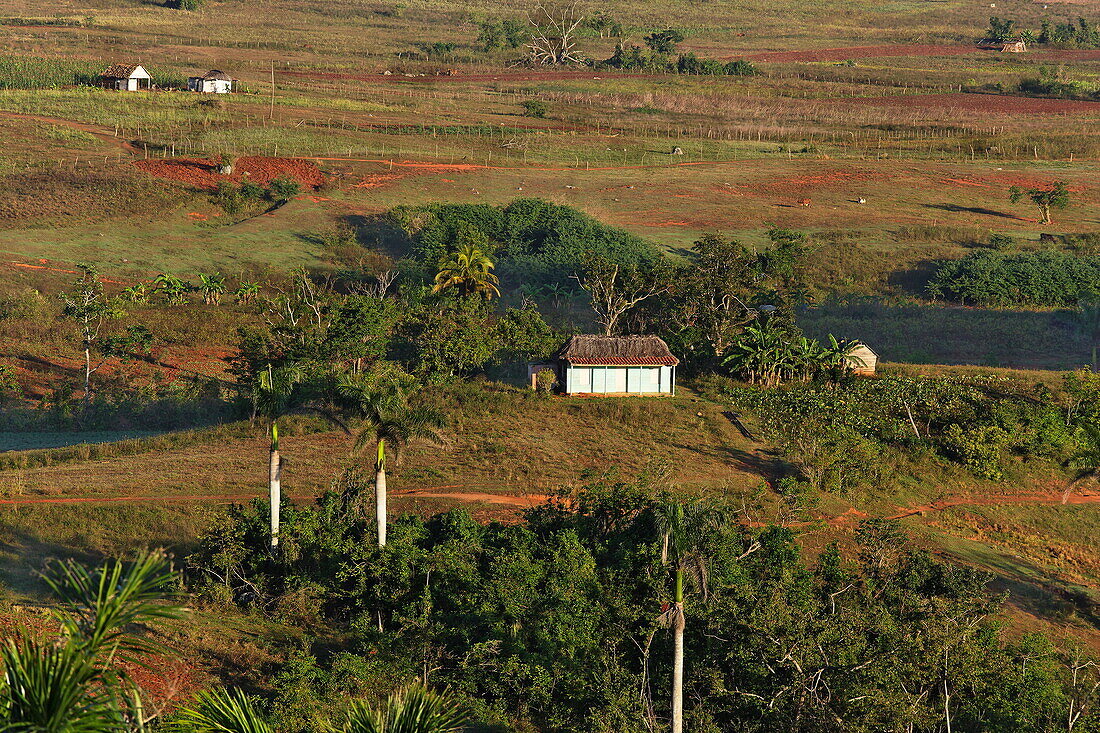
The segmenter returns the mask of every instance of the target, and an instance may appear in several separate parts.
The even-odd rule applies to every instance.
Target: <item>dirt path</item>
[[[902,519],[961,506],[1004,506],[1036,504],[1041,505],[1081,505],[1100,504],[1100,494],[1088,493],[1074,494],[1069,491],[1062,492],[1037,492],[1006,496],[976,497],[951,497],[921,505],[906,507],[898,507],[897,513],[887,516],[888,519]],[[829,519],[829,523],[834,526],[843,526],[867,518],[870,514],[851,507],[842,514]]]
[[[0,111],[0,117],[5,117],[13,119],[20,119],[62,126],[89,134],[103,141],[119,147],[128,153],[136,155],[143,154],[142,150],[129,141],[117,137],[109,132],[105,132],[103,128],[93,125],[60,118],[4,111]]]
[[[232,504],[246,502],[256,498],[266,498],[266,494],[249,494],[221,495],[206,495],[126,496],[28,498],[22,497],[0,499],[0,506],[52,505],[99,504],[122,503],[182,503],[205,502],[212,500],[217,504]],[[442,490],[455,487],[439,487],[420,490],[390,492],[390,497],[396,499],[437,498],[472,503],[479,503],[515,507],[532,507],[544,502],[550,497],[542,494],[510,495],[481,492],[454,492]],[[285,498],[299,501],[316,499],[314,494],[300,495],[285,494]]]

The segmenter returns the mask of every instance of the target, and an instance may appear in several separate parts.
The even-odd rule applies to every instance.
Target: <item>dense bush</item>
[[[502,279],[536,284],[555,283],[567,284],[580,267],[582,256],[587,253],[600,255],[616,263],[634,265],[655,262],[660,254],[654,245],[623,230],[603,224],[595,219],[572,208],[537,199],[522,198],[502,207],[479,204],[435,204],[417,207],[397,207],[390,215],[411,239],[413,257],[432,270],[465,239],[476,238],[476,244],[493,260]]]
[[[518,524],[478,524],[463,510],[423,519],[404,515],[393,524],[386,548],[374,545],[363,482],[348,479],[311,508],[285,506],[279,554],[267,551],[267,511],[261,502],[236,509],[205,537],[189,561],[191,584],[206,595],[291,619],[305,612],[336,625],[342,641],[339,654],[300,652],[275,675],[273,702],[285,731],[310,731],[311,710],[355,694],[376,694],[419,675],[464,695],[480,709],[482,719],[520,730],[638,733],[662,728],[669,709],[672,639],[661,620],[673,594],[673,569],[662,561],[662,534],[668,503],[645,486],[610,478],[592,482],[567,501],[534,509]],[[1012,643],[1000,639],[983,576],[909,548],[895,522],[868,519],[857,529],[858,557],[845,560],[835,546],[827,547],[813,567],[804,562],[790,529],[748,529],[721,505],[696,504],[683,508],[688,547],[685,603],[685,726],[692,731],[940,731],[946,710],[956,730],[1023,733],[1060,730],[1070,700],[1069,674],[1050,643],[1034,635]]]
[[[1049,460],[1065,466],[1085,446],[1087,429],[1099,425],[1096,410],[1100,409],[1099,377],[1082,372],[1067,376],[1065,392],[1057,395],[1045,388],[1030,388],[1009,380],[986,377],[952,378],[910,378],[886,377],[873,380],[855,380],[841,386],[808,385],[776,390],[730,387],[725,391],[736,406],[756,412],[769,436],[779,444],[789,461],[820,490],[846,491],[857,487],[874,488],[882,478],[884,449],[913,453],[929,450],[969,468],[974,474],[994,481],[1003,478],[1008,457]],[[1073,405],[1083,406],[1075,415]]]
[[[960,260],[941,263],[929,282],[926,289],[933,298],[945,298],[982,306],[1036,305],[1043,306],[1074,306],[1083,300],[1094,297],[1100,290],[1100,257],[1066,252],[1041,251],[1006,254],[995,251],[977,251]]]

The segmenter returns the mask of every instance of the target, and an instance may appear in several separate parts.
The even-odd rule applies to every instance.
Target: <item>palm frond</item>
[[[353,703],[343,729],[344,733],[457,733],[465,728],[470,721],[469,715],[461,703],[447,693],[437,693],[417,684],[391,694],[382,708],[373,708],[361,702]]]
[[[127,632],[127,626],[163,619],[182,618],[183,612],[179,606],[162,603],[171,594],[175,576],[167,559],[162,552],[144,552],[129,566],[117,560],[92,571],[72,561],[56,563],[43,574],[43,579],[62,603],[62,612],[58,615],[71,639],[79,640],[78,646],[92,658],[118,652],[146,652],[158,649],[157,645]]]
[[[217,689],[200,692],[195,698],[192,704],[179,712],[173,728],[180,733],[274,733],[274,728],[260,709],[258,701],[238,690]]]
[[[68,733],[101,733],[105,731],[124,729],[122,716],[108,688],[100,683],[100,671],[91,656],[79,645],[48,643],[35,639],[24,631],[15,638],[7,640],[0,649],[0,662],[3,666],[5,699],[0,707],[0,729],[14,733],[37,733],[41,731],[64,731]]]

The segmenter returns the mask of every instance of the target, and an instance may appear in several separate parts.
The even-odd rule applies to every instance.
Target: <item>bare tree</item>
[[[614,335],[621,317],[639,303],[649,298],[668,292],[670,285],[669,280],[658,273],[644,273],[635,268],[625,268],[600,256],[591,255],[582,262],[583,273],[573,277],[590,295],[592,308],[596,313],[598,323],[603,327],[605,336]]]
[[[91,377],[103,364],[104,360],[93,366],[91,356],[93,348],[99,343],[102,329],[106,322],[121,317],[124,313],[106,294],[98,271],[93,265],[79,264],[80,276],[70,291],[60,294],[60,298],[64,304],[63,315],[77,324],[80,336],[80,346],[84,359],[83,382],[83,398],[86,405],[92,398]]]
[[[583,14],[578,14],[576,2],[565,5],[556,5],[540,1],[533,11],[526,15],[532,30],[532,38],[528,46],[532,60],[541,65],[564,65],[583,61],[575,49],[575,36],[584,19]]]

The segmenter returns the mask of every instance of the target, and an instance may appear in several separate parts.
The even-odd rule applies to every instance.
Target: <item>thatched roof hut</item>
[[[100,76],[100,84],[106,88],[124,91],[134,91],[151,88],[151,76],[141,65],[125,64],[111,64]]]
[[[558,380],[558,389],[565,394],[602,395],[648,395],[675,394],[675,369],[679,362],[662,339],[655,336],[634,336],[612,337],[597,335],[578,335],[572,337],[552,356],[552,364],[530,365],[530,372],[533,387],[535,375],[546,368],[553,369]]]
[[[554,358],[576,366],[609,365],[640,366],[676,366],[680,361],[673,355],[664,341],[656,336],[627,336],[613,337],[598,335],[575,335],[555,354]]]

